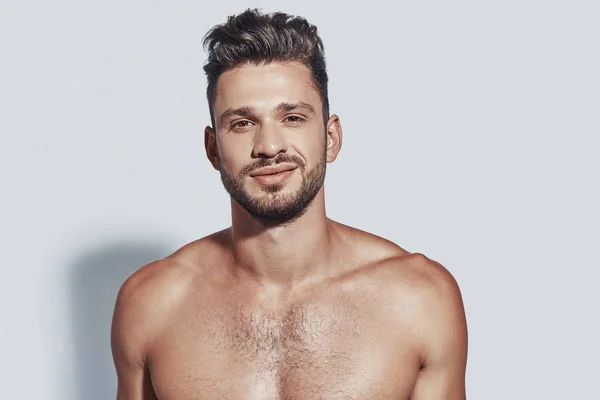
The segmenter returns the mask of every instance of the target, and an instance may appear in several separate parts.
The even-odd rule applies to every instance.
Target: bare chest
[[[238,305],[231,308],[225,306],[206,313],[198,320],[189,315],[174,322],[172,329],[156,344],[150,360],[153,385],[160,400],[225,399],[275,399],[298,400],[321,399],[408,399],[418,372],[417,357],[408,344],[394,338],[380,321],[357,312],[350,306],[299,306],[278,314]]]

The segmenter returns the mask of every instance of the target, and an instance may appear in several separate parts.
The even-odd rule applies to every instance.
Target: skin
[[[187,245],[170,256],[142,267],[123,284],[116,302],[112,330],[112,347],[118,378],[118,400],[265,399],[358,399],[465,400],[465,372],[467,353],[467,331],[463,304],[457,283],[444,267],[421,254],[409,253],[388,240],[334,221],[326,216],[323,187],[299,218],[273,227],[254,218],[236,201],[231,199],[232,226]],[[298,157],[309,171],[325,157],[327,164],[335,160],[342,146],[342,131],[339,118],[334,114],[325,122],[321,112],[321,99],[311,83],[309,71],[299,63],[274,63],[265,65],[248,65],[225,72],[219,79],[214,106],[215,128],[205,128],[206,153],[213,167],[235,174],[258,160],[272,160],[282,154]],[[294,197],[302,187],[303,175],[298,168],[282,183],[275,194],[268,191],[268,185],[246,175],[241,181],[247,194],[276,206]],[[281,104],[310,105],[283,110]]]

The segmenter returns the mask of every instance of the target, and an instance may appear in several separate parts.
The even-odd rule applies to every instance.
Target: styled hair
[[[329,106],[327,85],[328,79],[324,54],[324,46],[317,32],[317,27],[311,24],[304,18],[279,12],[268,14],[261,13],[258,9],[249,9],[237,15],[229,16],[226,23],[214,26],[204,37],[203,44],[208,53],[208,60],[204,67],[207,78],[207,96],[212,125],[215,126],[213,107],[218,79],[227,70],[246,64],[267,64],[273,62],[299,62],[306,66],[310,72],[314,86],[320,96],[323,106],[322,111],[325,124],[329,117]]]

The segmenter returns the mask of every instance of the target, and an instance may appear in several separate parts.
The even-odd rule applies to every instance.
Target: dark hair
[[[309,69],[315,86],[321,98],[323,105],[322,111],[325,124],[329,116],[329,106],[327,86],[328,80],[324,55],[324,47],[322,41],[317,33],[317,27],[311,24],[304,18],[279,12],[268,14],[264,14],[256,9],[249,9],[237,15],[229,16],[226,23],[214,27],[204,36],[203,45],[208,51],[208,60],[204,67],[208,83],[207,92],[211,121],[214,127],[214,116],[212,107],[215,97],[218,78],[226,71],[246,63],[263,63],[296,61],[301,63]]]

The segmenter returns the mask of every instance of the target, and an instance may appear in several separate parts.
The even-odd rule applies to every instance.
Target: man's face
[[[300,63],[272,63],[264,65],[247,65],[224,72],[219,79],[213,108],[218,152],[218,166],[224,186],[228,192],[249,214],[266,225],[277,225],[293,221],[304,213],[323,185],[326,167],[326,137],[320,96],[312,83],[309,70]]]

